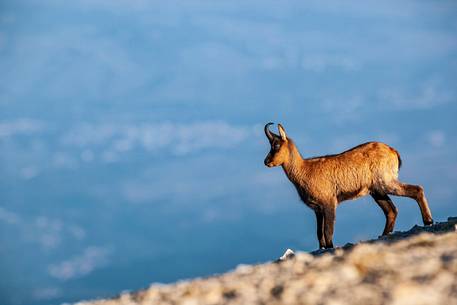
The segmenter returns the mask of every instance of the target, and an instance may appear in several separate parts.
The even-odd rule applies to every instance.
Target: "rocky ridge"
[[[356,244],[348,244],[342,247],[327,251],[320,250],[309,253],[287,251],[281,258],[274,262],[256,265],[240,265],[234,271],[216,276],[179,282],[167,285],[155,284],[144,290],[131,293],[123,293],[117,298],[77,303],[80,305],[131,305],[161,304],[172,305],[249,304],[296,304],[343,305],[390,304],[399,305],[442,304],[457,305],[457,217],[451,217],[445,222],[437,223],[428,227],[414,226],[411,230],[404,232],[396,232],[388,236]]]

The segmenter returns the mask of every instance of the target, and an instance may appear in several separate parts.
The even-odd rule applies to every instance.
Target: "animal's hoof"
[[[428,219],[430,220],[424,220],[424,224],[425,226],[429,226],[433,225],[434,222],[433,219]]]

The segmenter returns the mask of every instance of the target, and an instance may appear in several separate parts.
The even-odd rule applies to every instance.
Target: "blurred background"
[[[280,168],[267,169],[262,162],[269,149],[262,127],[268,121],[281,122],[306,157],[340,152],[368,140],[384,141],[400,151],[404,163],[399,177],[404,181],[424,185],[435,220],[440,221],[457,214],[457,86],[457,3],[453,1],[351,1],[213,1],[3,0],[0,4],[0,299],[2,305],[58,304],[92,298],[113,296],[124,290],[137,290],[155,282],[163,283],[227,271],[242,263],[258,263],[278,258],[286,248],[307,251],[317,249],[314,213],[302,203]],[[383,213],[370,197],[341,205],[338,209],[335,240],[337,245],[379,236],[385,223]],[[393,198],[400,210],[396,230],[404,230],[422,222],[417,204],[409,199]]]

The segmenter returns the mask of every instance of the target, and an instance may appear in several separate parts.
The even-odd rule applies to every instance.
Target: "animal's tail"
[[[392,152],[394,152],[396,154],[398,161],[398,170],[399,170],[402,164],[402,162],[399,152],[395,149],[389,146],[388,146]]]
[[[398,160],[398,169],[400,169],[402,165],[402,161],[400,155],[398,151],[394,149],[395,154],[396,153]]]

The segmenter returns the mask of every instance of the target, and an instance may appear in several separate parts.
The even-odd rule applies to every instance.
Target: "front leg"
[[[326,243],[323,232],[324,230],[324,215],[317,207],[314,211],[316,216],[317,232],[317,236],[319,243],[319,248],[321,249],[326,248]]]
[[[336,204],[328,204],[323,206],[324,210],[323,208],[324,222],[324,235],[326,247],[327,249],[332,248],[333,248],[333,240],[334,228],[335,220],[336,208]]]

